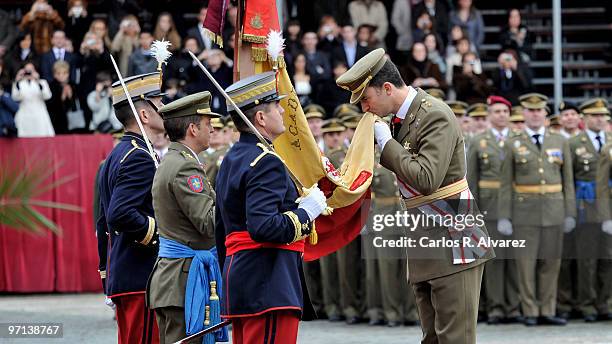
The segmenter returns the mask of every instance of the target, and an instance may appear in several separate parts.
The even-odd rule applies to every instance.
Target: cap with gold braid
[[[160,89],[160,82],[161,74],[158,72],[143,74],[125,78],[124,81],[132,100],[140,100],[138,99],[146,100],[153,97],[159,97],[164,95]],[[112,84],[112,88],[113,106],[118,105],[124,102],[127,102],[127,98],[119,81]]]
[[[347,116],[360,115],[361,113],[360,109],[356,106],[356,105],[348,103],[344,103],[346,104],[341,104],[337,106],[334,110],[333,115],[333,117],[342,119],[343,117]]]
[[[327,133],[342,132],[346,130],[346,127],[337,119],[333,118],[324,122],[322,126],[321,131],[323,134]]]
[[[222,119],[220,118],[212,118],[211,121],[211,126],[215,129],[223,129],[224,127],[224,123]]]
[[[519,100],[520,104],[523,108],[530,109],[545,109],[547,105],[548,97],[542,94],[538,93],[530,93],[519,96]]]
[[[310,104],[305,107],[304,108],[304,112],[306,119],[315,118],[324,118],[326,114],[326,113],[325,109],[321,106],[313,103],[314,104]]]
[[[380,48],[369,53],[359,60],[346,72],[336,80],[337,85],[342,88],[351,92],[350,104],[356,104],[362,97],[371,80],[381,69],[387,60],[384,49]]]
[[[488,116],[487,105],[483,103],[475,103],[468,107],[467,111],[467,115],[470,117],[484,117]]]
[[[450,101],[446,101],[446,103],[457,117],[460,117],[466,115],[468,106],[468,104],[462,101],[456,101],[448,100]]]
[[[512,107],[511,115],[509,119],[510,122],[515,122],[513,123],[520,122],[524,122],[523,109],[520,105],[516,105]]]
[[[222,115],[212,112],[210,107],[211,93],[207,91],[201,92],[189,95],[174,101],[161,107],[158,111],[163,119],[168,119],[189,116],[195,115],[208,116],[212,118],[218,118]]]
[[[437,88],[429,88],[425,90],[428,94],[440,100],[444,101],[446,97],[446,96],[445,92],[441,89]]]
[[[605,99],[601,98],[596,98],[585,101],[581,104],[579,108],[582,113],[586,115],[610,115],[610,111],[608,103]]]
[[[354,114],[352,115],[348,114],[346,115],[345,115],[340,119],[343,125],[347,128],[352,129],[356,129],[362,117],[358,114]]]
[[[277,89],[276,72],[264,72],[266,73],[256,74],[243,79],[229,86],[225,91],[234,102],[242,111],[264,103],[278,101],[286,97],[286,95],[279,95]],[[233,106],[228,103],[228,111],[234,111]]]

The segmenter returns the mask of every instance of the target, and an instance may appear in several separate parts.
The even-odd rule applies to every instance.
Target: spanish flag
[[[359,234],[367,219],[369,208],[369,187],[371,183],[374,163],[374,138],[373,127],[375,119],[374,114],[365,113],[356,130],[352,141],[340,170],[336,170],[327,158],[321,152],[308,126],[307,121],[297,95],[285,68],[281,68],[277,76],[279,94],[289,95],[280,102],[285,111],[284,115],[285,133],[274,141],[275,150],[284,160],[286,165],[294,175],[304,186],[309,187],[316,183],[326,195],[328,205],[335,209],[331,215],[318,217],[315,224],[319,242],[313,245],[306,241],[304,260],[311,261],[336,251],[353,241]]]

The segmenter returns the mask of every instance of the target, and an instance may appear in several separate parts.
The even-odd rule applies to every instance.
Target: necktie
[[[538,134],[536,134],[532,135],[532,136],[539,151],[541,148],[541,144],[539,138],[542,135]]]
[[[603,143],[600,136],[598,134],[595,138],[598,143],[598,147],[597,148],[599,154],[601,151],[601,149],[603,145]]]
[[[401,130],[402,119],[398,117],[394,116],[391,121],[391,124],[392,134],[394,138],[397,138],[399,134],[400,128]]]

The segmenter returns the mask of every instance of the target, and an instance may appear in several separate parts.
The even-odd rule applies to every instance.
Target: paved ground
[[[0,296],[0,323],[13,322],[59,322],[64,324],[64,337],[60,339],[12,339],[0,338],[0,343],[93,343],[91,344],[116,343],[116,331],[112,311],[103,304],[103,297],[98,294],[69,294],[65,295],[47,294],[48,295],[8,296]],[[576,321],[563,328],[547,327],[527,328],[521,325],[489,326],[481,324],[478,328],[478,342],[488,344],[548,343],[561,344],[577,343],[612,344],[612,322],[591,324]],[[349,343],[372,344],[394,344],[419,343],[420,329],[415,327],[388,328],[363,325],[348,326],[341,323],[330,323],[326,321],[302,322],[298,342],[312,344],[336,344]]]

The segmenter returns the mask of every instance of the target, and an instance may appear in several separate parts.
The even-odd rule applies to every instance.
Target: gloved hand
[[[326,198],[322,191],[317,187],[319,186],[314,186],[306,196],[302,197],[299,201],[298,208],[302,209],[306,211],[309,217],[310,221],[312,221],[318,217],[327,208]]]
[[[508,236],[512,235],[513,231],[512,223],[507,219],[499,219],[498,222],[497,228],[498,232],[504,235]]]
[[[376,121],[374,124],[374,135],[378,145],[381,151],[383,150],[385,145],[388,141],[392,139],[392,136],[390,128],[387,124],[381,121]]]
[[[116,308],[116,306],[112,300],[112,299],[105,296],[105,305],[109,306],[111,309],[115,310]]]
[[[564,233],[570,233],[576,226],[576,220],[572,217],[566,217],[564,221]]]
[[[612,235],[612,220],[605,220],[602,224],[602,231],[610,235]]]

